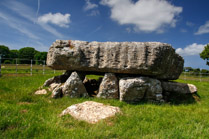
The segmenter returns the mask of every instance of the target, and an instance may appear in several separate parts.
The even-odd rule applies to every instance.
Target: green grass
[[[29,64],[18,64],[17,66],[14,64],[2,64],[1,71],[2,69],[2,74],[30,74],[31,72],[31,65]],[[44,66],[42,65],[37,65],[33,64],[32,67],[32,74],[53,74],[54,72],[57,73],[55,72],[61,73],[65,71],[63,70],[55,71],[47,66],[42,67]]]
[[[54,99],[50,98],[50,91],[47,95],[39,96],[34,95],[35,90],[44,83],[44,81],[54,75],[45,75],[47,76],[35,75],[37,76],[10,77],[4,76],[0,78],[0,138],[47,138],[86,138],[84,139],[93,138],[151,138],[176,138],[180,139],[197,138],[209,138],[209,90],[208,92],[209,82],[189,81],[177,80],[180,82],[185,82],[195,84],[198,88],[198,93],[201,97],[199,102],[195,103],[174,105],[175,104],[162,104],[142,103],[137,105],[133,105],[118,101],[119,100],[108,100],[92,98],[86,99],[71,99],[66,97],[59,99]],[[70,116],[59,117],[59,115],[64,109],[73,104],[82,102],[90,100],[104,103],[110,105],[117,106],[121,108],[123,114],[120,114],[113,118],[110,118],[93,125],[85,122],[76,120]]]

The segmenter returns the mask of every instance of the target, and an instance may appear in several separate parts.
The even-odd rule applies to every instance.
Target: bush
[[[5,60],[4,63],[5,64],[11,64],[13,63],[9,60]]]

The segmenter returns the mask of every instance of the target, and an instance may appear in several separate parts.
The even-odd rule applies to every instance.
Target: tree
[[[34,57],[34,58],[36,61],[37,59],[36,64],[43,64],[43,61],[46,61],[47,56],[47,52],[37,52]]]
[[[34,56],[37,52],[34,48],[30,47],[23,47],[25,48],[21,48],[19,51],[19,58],[23,59],[25,59],[20,61],[22,65],[23,64],[29,64],[32,62],[29,60],[34,59]]]
[[[0,54],[2,57],[3,58],[9,58],[9,56],[10,52],[8,47],[3,45],[0,45]],[[2,61],[3,63],[5,59],[2,59]]]
[[[193,68],[189,67],[184,67],[184,71],[187,72],[193,71]]]
[[[19,51],[17,50],[10,50],[10,58],[14,58],[12,59],[17,58],[19,57]]]
[[[209,67],[209,44],[207,44],[204,48],[204,50],[200,53],[200,57],[204,60],[206,60],[206,65],[208,65]]]

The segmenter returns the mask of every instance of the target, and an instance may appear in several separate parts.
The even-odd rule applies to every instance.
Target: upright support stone
[[[129,78],[124,78],[120,79],[119,84],[120,97],[120,101],[123,101],[133,103],[138,102],[144,99],[147,100],[154,100],[161,101],[162,99],[162,90],[160,81],[158,80],[146,77],[133,77]]]
[[[76,72],[72,72],[72,73],[63,86],[63,87],[62,91],[64,96],[68,96],[72,98],[79,97],[85,97],[89,96],[81,79],[82,77],[83,79],[83,75]]]
[[[114,73],[106,73],[104,76],[99,88],[99,94],[98,92],[97,97],[103,98],[118,99],[119,97],[119,93],[118,80]]]

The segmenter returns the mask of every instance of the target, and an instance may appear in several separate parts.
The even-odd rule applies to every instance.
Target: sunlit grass
[[[195,84],[198,88],[198,93],[200,96],[200,101],[192,104],[182,104],[178,105],[170,104],[163,104],[141,103],[137,105],[133,105],[118,101],[119,100],[108,100],[92,98],[84,99],[71,99],[66,97],[59,99],[52,99],[49,91],[47,95],[38,96],[34,95],[34,91],[43,84],[45,80],[53,76],[53,74],[44,76],[40,75],[32,76],[12,77],[4,76],[0,78],[0,138],[77,138],[209,138],[209,115],[209,82],[190,81],[178,80],[178,82],[185,82]],[[116,117],[107,119],[93,125],[87,123],[82,121],[78,121],[70,116],[59,117],[59,115],[64,109],[73,104],[83,102],[88,100],[97,101],[109,105],[118,106],[122,110],[122,114],[118,114]],[[89,78],[95,78],[92,74]]]

